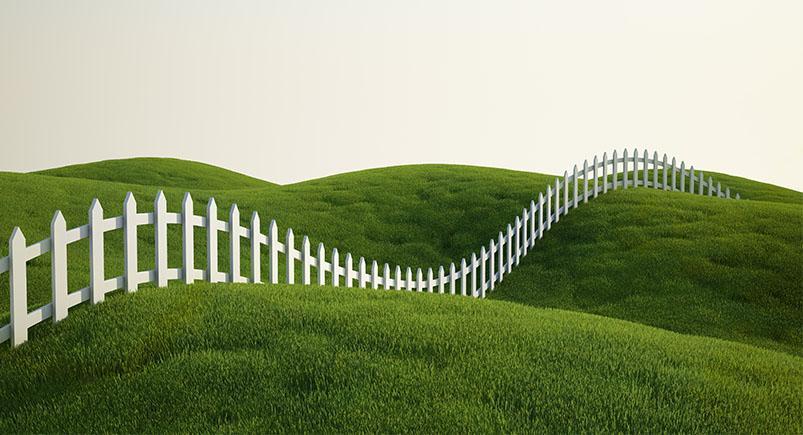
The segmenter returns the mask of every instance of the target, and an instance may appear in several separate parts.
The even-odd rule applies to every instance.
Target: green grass
[[[530,307],[500,301],[355,289],[200,284],[189,287],[178,285],[114,297],[96,307],[83,306],[62,323],[36,329],[30,342],[13,352],[0,352],[0,432],[71,432],[236,431],[437,432],[585,431],[670,432],[760,432],[793,433],[803,431],[803,361],[798,357],[715,339],[682,335],[627,322],[571,312]]]
[[[502,301],[327,288],[197,284],[109,297],[101,306],[77,306],[63,323],[33,327],[31,341],[18,349],[0,348],[0,404],[0,430],[7,431],[290,430],[324,431],[498,431],[551,430],[761,432],[801,432],[803,327],[803,193],[735,177],[717,176],[745,199],[730,201],[640,188],[614,191],[564,216],[489,298]],[[170,211],[177,211],[185,189],[193,193],[196,214],[204,214],[206,199],[214,194],[223,220],[231,203],[239,203],[243,226],[257,209],[264,224],[276,218],[281,234],[293,226],[299,246],[303,233],[331,248],[391,264],[428,267],[459,260],[490,239],[555,178],[547,175],[468,166],[416,165],[361,171],[286,186],[237,184],[236,176],[216,178],[218,171],[167,160],[175,174],[190,174],[207,184],[163,180],[158,172],[125,179],[103,173],[106,162],[52,175],[0,173],[0,238],[20,223],[30,244],[47,237],[53,210],[62,209],[70,228],[84,223],[93,196],[101,199],[108,216],[119,215],[126,191],[136,193],[140,211],[150,211],[156,191],[164,188]],[[50,302],[48,257],[29,263],[29,308]],[[88,243],[82,240],[68,249],[70,290],[88,285]],[[106,277],[122,274],[122,240],[120,231],[106,235]],[[153,228],[140,228],[140,270],[153,268]],[[180,267],[180,227],[170,228],[169,266]],[[8,274],[0,275],[0,323],[8,322]],[[205,233],[196,229],[196,266],[205,264]],[[227,271],[227,236],[221,232],[220,268]],[[248,276],[248,252],[243,249],[242,274]]]
[[[216,189],[220,190],[264,188],[274,184],[238,173],[204,163],[167,158],[129,158],[80,164],[40,171],[37,174],[61,177],[78,178],[95,180],[168,187],[178,187],[192,189]]]

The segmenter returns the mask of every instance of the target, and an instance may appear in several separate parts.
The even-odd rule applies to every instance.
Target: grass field
[[[62,324],[33,327],[31,341],[17,350],[0,348],[0,403],[22,395],[24,402],[0,409],[0,429],[25,431],[262,429],[463,431],[496,430],[765,431],[800,432],[803,388],[803,193],[739,178],[711,174],[745,199],[730,201],[642,189],[612,192],[562,218],[490,298],[504,301],[296,286],[202,285],[143,290],[135,295],[114,297],[97,307],[79,306]],[[191,190],[200,215],[210,194],[216,196],[223,219],[231,202],[239,203],[245,225],[252,209],[260,212],[264,223],[275,217],[282,233],[288,227],[330,247],[392,264],[428,267],[457,260],[490,239],[555,178],[545,175],[477,167],[434,165],[393,167],[345,174],[281,187],[215,168],[173,161],[132,160],[137,177],[124,176],[126,161],[75,166],[32,174],[0,173],[0,235],[6,237],[20,223],[30,243],[47,237],[53,210],[62,209],[71,228],[84,223],[91,198],[100,197],[108,216],[119,215],[125,191],[136,193],[142,211],[151,210],[156,191],[165,189],[169,209],[177,211],[183,191]],[[30,264],[30,308],[50,301],[49,262],[45,257]],[[88,284],[88,248],[85,241],[69,247],[71,290]],[[107,277],[122,274],[120,233],[107,235]],[[0,318],[8,320],[7,276],[0,277]],[[179,228],[170,245],[170,267],[180,266]],[[204,264],[204,234],[199,230],[196,264]],[[153,253],[143,248],[140,269],[151,268]],[[141,229],[140,247],[152,246],[153,234]],[[148,166],[163,168],[176,176],[165,179],[163,170],[147,171]],[[220,256],[221,270],[227,267],[225,248]]]

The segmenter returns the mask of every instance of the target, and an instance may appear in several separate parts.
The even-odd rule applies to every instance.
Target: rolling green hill
[[[16,350],[0,349],[0,381],[11,396],[26,391],[25,404],[0,411],[0,428],[86,430],[277,429],[389,431],[395,427],[426,431],[561,429],[708,431],[800,431],[803,336],[803,193],[734,177],[715,176],[745,199],[735,202],[639,188],[612,192],[564,216],[490,297],[510,302],[363,290],[277,286],[177,285],[109,299],[98,307],[77,306],[61,324],[33,327],[31,342]],[[555,178],[547,175],[466,166],[416,165],[361,171],[285,186],[196,185],[192,190],[197,215],[214,194],[223,219],[231,202],[239,203],[243,225],[255,209],[265,223],[275,217],[282,233],[289,226],[328,247],[393,264],[428,267],[456,261],[489,240]],[[136,193],[140,211],[149,211],[159,186],[165,188],[169,210],[177,212],[185,187],[166,187],[155,174],[128,184],[115,175],[109,183],[94,169],[53,175],[0,173],[0,236],[6,237],[20,222],[30,243],[47,237],[53,210],[62,209],[70,228],[85,223],[90,199],[100,197],[108,216],[119,215],[126,190]],[[30,264],[30,308],[50,300],[48,259]],[[69,247],[71,290],[88,285],[87,241]],[[106,276],[122,274],[122,241],[120,232],[106,235]],[[180,266],[179,228],[171,228],[169,266]],[[0,277],[0,314],[8,321],[7,276]],[[204,232],[197,231],[196,263],[203,264]],[[138,233],[141,247],[152,246],[153,234],[144,227]],[[153,253],[143,248],[140,269],[151,268]],[[202,167],[185,170],[206,181]],[[130,405],[140,417],[126,418],[125,407]],[[227,268],[225,248],[220,256],[221,271]],[[104,404],[84,412],[82,403]],[[85,417],[64,420],[67,411]]]
[[[127,159],[110,160],[66,166],[37,172],[39,174],[60,177],[78,178],[165,187],[179,187],[189,189],[216,189],[220,190],[261,188],[270,186],[274,184],[218,167],[203,163],[169,158],[131,158]]]

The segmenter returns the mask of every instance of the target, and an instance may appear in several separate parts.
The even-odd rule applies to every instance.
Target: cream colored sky
[[[803,189],[803,1],[695,1],[331,0],[220,1],[0,0],[0,170],[25,171],[88,161],[136,156],[168,156],[205,161],[282,184],[362,168],[411,163],[460,163],[557,173],[579,160],[616,147],[650,146],[705,168]]]

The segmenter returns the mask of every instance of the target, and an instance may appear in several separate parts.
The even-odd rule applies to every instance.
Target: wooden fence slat
[[[552,218],[552,195],[551,186],[547,186],[546,202],[546,206],[547,214],[545,221],[546,229],[548,232],[551,228]]]
[[[407,291],[413,291],[415,286],[413,279],[412,269],[408,266],[406,270],[405,289]]]
[[[124,213],[123,217],[124,221],[124,272],[125,288],[126,292],[135,292],[138,287],[138,254],[137,231],[137,205],[133,194],[128,192],[124,201]]]
[[[251,276],[250,283],[262,283],[261,274],[261,241],[262,237],[261,230],[261,223],[259,215],[257,211],[252,211],[250,238],[251,252],[250,256],[251,264]]]
[[[487,252],[485,247],[483,246],[480,251],[480,262],[479,266],[480,270],[480,291],[479,298],[485,298],[485,293],[487,289],[487,273],[486,266]]]
[[[317,273],[318,279],[317,283],[321,286],[325,285],[326,280],[325,255],[325,248],[323,243],[319,243],[317,254]]]
[[[613,150],[611,162],[612,185],[612,189],[615,190],[617,189],[618,179],[617,169],[618,165],[617,158],[617,150]],[[603,153],[603,193],[607,193],[608,189],[608,185],[607,181],[608,177],[607,168],[608,168],[607,153]]]
[[[354,276],[353,267],[353,259],[351,253],[347,253],[345,259],[345,267],[344,278],[347,289],[353,287],[353,280]]]
[[[561,214],[560,201],[560,179],[556,177],[555,184],[555,204],[554,223],[558,223]]]
[[[564,170],[563,185],[563,214],[564,216],[568,214],[568,211],[571,205],[569,201],[569,179],[568,172]]]
[[[534,247],[540,225],[540,222],[536,221],[537,212],[537,208],[535,202],[536,201],[531,201],[530,206],[530,240],[529,247],[532,248]]]
[[[272,284],[277,284],[279,280],[279,265],[278,267],[279,254],[278,243],[279,245],[278,234],[278,227],[275,220],[271,220],[268,231],[269,273],[269,279]]]
[[[573,203],[572,207],[577,209],[578,203],[579,190],[578,185],[578,169],[575,163],[573,170],[572,181],[573,187],[573,191],[572,193],[573,197],[572,199]]]
[[[676,161],[675,157],[673,157],[671,163],[671,188],[672,192],[677,190]],[[664,184],[666,184],[666,180],[664,180]]]
[[[476,253],[471,253],[471,263],[470,267],[469,272],[471,276],[471,296],[477,298],[477,258]]]
[[[521,219],[517,215],[514,220],[514,231],[513,260],[513,264],[517,267],[519,263],[521,244]]]
[[[689,181],[690,185],[689,192],[693,194],[695,193],[695,178],[696,180],[694,167],[693,164],[690,168],[690,174]]]
[[[498,243],[497,247],[498,251],[498,264],[499,276],[498,281],[501,282],[503,281],[505,271],[504,258],[504,237],[502,232],[500,231],[498,235]]]
[[[680,192],[685,192],[685,182],[686,178],[685,161],[681,161],[680,170]]]
[[[461,296],[467,296],[467,288],[468,270],[465,258],[463,258],[460,265],[461,269],[461,275],[460,279],[461,283]]]
[[[402,288],[402,280],[401,267],[397,265],[395,271],[395,287],[394,285],[395,290],[401,290]]]
[[[364,257],[360,257],[358,264],[357,278],[358,282],[358,288],[365,288],[367,280],[366,271],[366,263]]]
[[[311,258],[311,245],[308,236],[304,235],[302,239],[301,259],[302,273],[302,285],[310,285],[311,281],[311,267],[312,263]]]
[[[703,171],[700,171],[699,173],[698,186],[699,191],[699,195],[703,195],[704,191],[703,192],[704,186],[704,175]]]
[[[103,209],[98,199],[94,198],[90,207],[88,215],[89,225],[89,260],[90,280],[89,284],[90,298],[93,305],[102,302],[105,296],[105,275],[104,264],[105,260],[104,247]],[[157,197],[157,205],[160,202],[158,198],[162,199],[161,204],[162,218],[158,219],[159,210],[158,205],[155,211],[156,220],[154,226],[156,230],[156,250],[157,280],[161,288],[166,284],[166,276],[159,276],[159,270],[160,260],[164,257],[164,253],[160,255],[159,248],[162,240],[166,246],[166,235],[163,230],[160,232],[160,227],[164,226],[164,197],[161,195]],[[161,284],[164,279],[164,285]]]
[[[391,283],[390,268],[389,263],[385,263],[383,269],[383,284],[384,284],[383,288],[386,290],[390,290],[391,288],[390,281]]]
[[[27,296],[27,267],[26,252],[27,244],[26,239],[22,231],[19,227],[15,227],[12,232],[9,242],[8,252],[9,270],[10,314],[10,342],[12,347],[16,347],[22,344],[28,340],[28,330],[29,324],[28,319]]]
[[[543,214],[544,202],[544,198],[543,194],[539,192],[538,203],[538,239],[542,239],[544,230],[544,219]]]
[[[371,272],[371,279],[372,289],[378,289],[379,279],[378,262],[375,260],[372,261]]]
[[[61,212],[57,210],[51,222],[51,279],[52,301],[52,312],[53,322],[55,323],[67,317],[68,313],[68,268],[67,263],[66,222]]]
[[[428,268],[427,275],[427,292],[429,293],[433,293],[434,285],[434,279],[433,272],[432,268]]]
[[[445,290],[445,274],[444,267],[441,265],[438,270],[438,293],[440,294],[444,294]]]
[[[214,198],[210,198],[207,205],[207,228],[206,232],[207,240],[207,269],[206,278],[208,282],[213,283],[217,282],[218,264],[218,231],[217,206]]]
[[[588,202],[588,196],[589,198],[588,191],[589,186],[588,177],[588,164],[587,160],[584,160],[583,167],[583,180],[584,185],[583,192],[583,202],[586,203]]]
[[[188,285],[194,283],[194,212],[193,201],[190,193],[186,192],[183,199],[182,204],[181,222],[182,228],[182,273],[183,282]]]
[[[452,262],[451,264],[450,262],[449,275],[449,290],[450,294],[454,296],[456,293],[456,268],[454,262]]]
[[[628,158],[627,149],[624,149],[623,154],[623,171],[622,169],[623,175],[623,188],[626,189],[628,188],[628,173],[627,164]],[[614,169],[614,177],[616,177],[615,167]]]
[[[422,270],[421,268],[417,268],[416,277],[416,291],[419,292],[423,292],[424,290],[423,275]]]
[[[496,278],[495,265],[495,249],[496,249],[493,238],[490,241],[488,255],[489,253],[489,259],[488,257],[489,263],[490,281],[490,285],[489,287],[492,292],[495,287]]]
[[[294,240],[294,234],[292,228],[288,228],[286,235],[285,246],[286,270],[286,284],[295,284],[295,257],[294,253],[295,249]]]
[[[512,258],[513,232],[512,228],[508,223],[507,230],[507,234],[506,245],[507,249],[506,256],[506,260],[507,268],[506,273],[511,273],[513,264]]]
[[[340,273],[338,269],[339,267],[339,253],[337,248],[332,248],[331,272],[332,278],[332,283],[334,287],[338,287],[339,283]]]
[[[241,259],[240,250],[240,241],[242,233],[240,223],[240,214],[237,204],[232,204],[229,216],[229,241],[230,247],[229,251],[230,257],[229,263],[230,267],[229,282],[236,283],[241,281],[240,272],[241,274],[241,267],[240,263]]]

